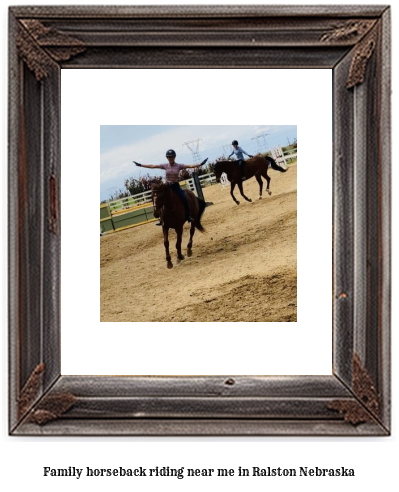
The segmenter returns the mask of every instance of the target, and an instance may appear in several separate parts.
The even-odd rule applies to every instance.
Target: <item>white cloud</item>
[[[148,164],[154,164],[165,162],[165,153],[167,149],[172,148],[177,152],[179,162],[192,163],[192,157],[190,152],[187,148],[182,146],[184,142],[198,139],[202,139],[199,149],[201,155],[205,152],[231,143],[232,139],[238,139],[242,141],[250,140],[254,134],[254,129],[263,127],[229,125],[223,126],[193,126],[188,125],[170,129],[144,139],[138,142],[114,148],[101,154],[100,179],[102,183],[119,178],[123,179],[132,174],[135,169],[133,161]]]
[[[268,133],[267,140],[267,145],[285,144],[286,140],[286,132],[291,131],[297,127],[293,126],[253,125],[184,125],[175,127],[169,127],[165,126],[165,130],[137,141],[116,147],[102,153],[100,157],[100,182],[101,188],[100,193],[103,199],[111,187],[123,188],[124,180],[133,176],[137,178],[143,173],[142,168],[138,168],[134,165],[133,160],[145,164],[158,164],[166,161],[165,155],[166,149],[173,148],[177,154],[177,162],[188,164],[192,164],[192,154],[183,144],[183,142],[201,139],[199,150],[202,158],[208,157],[211,161],[222,154],[223,146],[230,146],[233,139],[237,139],[246,152],[255,153],[259,150],[257,141],[253,138],[264,133]],[[151,170],[145,169],[144,174],[159,175],[159,170]]]

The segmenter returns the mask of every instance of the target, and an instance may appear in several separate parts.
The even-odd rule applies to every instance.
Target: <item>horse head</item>
[[[220,183],[220,179],[221,175],[224,171],[225,170],[221,169],[221,163],[220,161],[213,164],[212,169],[216,179],[217,184],[218,183]]]
[[[156,183],[151,186],[151,190],[152,192],[151,197],[153,204],[154,209],[153,213],[154,217],[159,218],[161,211],[165,204],[166,199],[169,188],[169,186],[161,182],[160,183]]]
[[[230,176],[232,168],[231,166],[232,162],[230,161],[217,161],[213,166],[213,173],[215,174],[216,182],[218,183],[220,182],[220,178],[223,173],[226,173],[227,177],[228,180],[231,181],[231,177]]]

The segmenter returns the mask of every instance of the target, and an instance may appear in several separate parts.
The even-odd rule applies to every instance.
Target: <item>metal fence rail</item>
[[[121,212],[138,206],[142,205],[151,201],[151,190],[149,190],[144,192],[130,196],[108,202],[110,209],[111,213]],[[213,173],[203,175],[199,176],[201,187],[204,187],[215,183],[216,179]],[[193,178],[189,178],[180,182],[182,186],[186,185],[190,190],[197,194],[196,192]]]
[[[111,212],[112,213],[121,211],[138,206],[151,201],[151,190],[137,194],[108,202]]]

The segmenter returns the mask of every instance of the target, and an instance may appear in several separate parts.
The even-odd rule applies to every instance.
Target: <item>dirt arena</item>
[[[258,184],[254,178],[244,183],[244,193],[254,201],[250,203],[242,199],[236,187],[235,194],[240,203],[238,207],[233,201],[227,188],[223,190],[219,184],[204,188],[205,200],[214,204],[206,208],[201,221],[206,230],[203,235],[197,230],[194,236],[193,255],[176,267],[175,233],[171,230],[169,235],[171,256],[175,267],[169,271],[166,267],[162,230],[154,222],[101,237],[101,321],[128,322],[194,322],[276,322],[297,320],[297,165],[292,165],[285,174],[270,170],[272,196],[263,193],[263,200],[258,200]],[[187,223],[183,235],[183,255],[189,238]]]

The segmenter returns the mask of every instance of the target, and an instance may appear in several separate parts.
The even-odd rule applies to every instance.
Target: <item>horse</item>
[[[286,169],[278,165],[272,157],[257,155],[245,161],[244,167],[245,177],[247,180],[255,176],[260,188],[259,195],[260,200],[262,197],[262,188],[263,182],[261,177],[265,178],[267,182],[266,192],[271,196],[270,185],[271,178],[268,175],[269,162],[273,169],[282,172],[286,172]],[[243,191],[241,170],[240,169],[237,161],[218,161],[213,166],[213,171],[216,178],[216,182],[220,182],[221,173],[226,173],[227,177],[231,184],[231,188],[230,193],[234,201],[238,206],[240,202],[234,197],[233,190],[237,184],[241,195],[247,202],[252,202],[252,200],[246,196]]]
[[[186,220],[184,204],[181,199],[171,188],[167,183],[162,183],[153,184],[151,197],[154,205],[154,216],[161,221],[164,239],[164,245],[166,254],[167,268],[170,269],[173,267],[169,250],[169,242],[168,237],[169,229],[175,229],[177,237],[176,244],[178,266],[185,257],[181,251],[181,247],[183,230],[183,226]],[[201,222],[201,217],[206,206],[206,202],[200,199],[190,190],[185,190],[191,216],[194,220],[190,225],[190,238],[187,247],[187,256],[191,258],[192,254],[193,237],[196,228],[201,232],[205,232]]]

